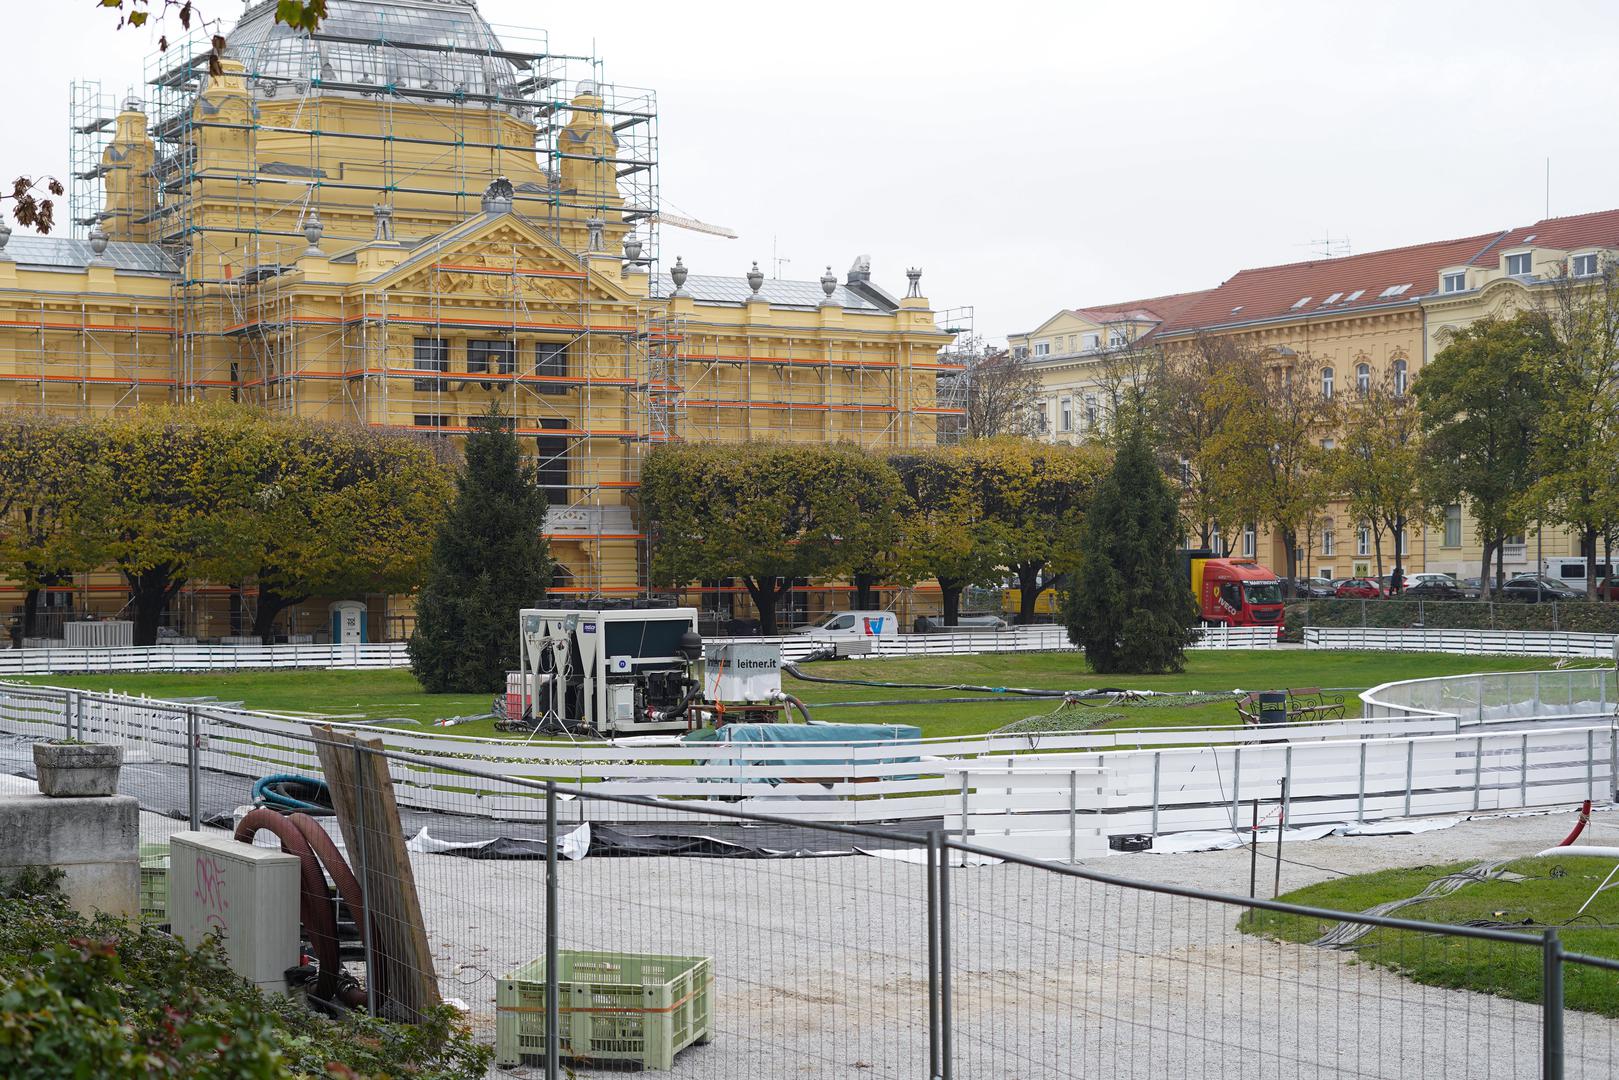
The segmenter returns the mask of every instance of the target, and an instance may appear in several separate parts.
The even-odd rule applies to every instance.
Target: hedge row
[[[1506,601],[1431,601],[1400,599],[1325,599],[1290,603],[1286,607],[1284,641],[1302,641],[1304,627],[1342,627],[1515,630],[1619,633],[1619,603],[1599,602],[1552,602],[1537,604]]]

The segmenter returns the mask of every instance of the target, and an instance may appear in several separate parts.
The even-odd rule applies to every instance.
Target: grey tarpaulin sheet
[[[780,852],[850,854],[857,838],[807,827],[714,819],[701,821],[592,825],[593,831],[610,830],[601,850],[593,842],[591,855],[742,857],[781,857]],[[480,842],[533,836],[542,828],[532,820],[505,820],[402,808],[399,816],[407,837],[427,828],[434,839],[451,842]],[[180,820],[187,818],[187,777],[183,766],[159,763],[126,762],[120,774],[119,792],[137,798],[143,810]],[[205,770],[199,774],[200,818],[206,824],[228,828],[234,825],[234,810],[251,802],[252,779]],[[33,778],[31,740],[0,736],[0,772]],[[857,839],[861,848],[906,847],[900,835],[917,835],[938,827],[937,822],[908,822],[893,826],[894,841],[864,835]]]

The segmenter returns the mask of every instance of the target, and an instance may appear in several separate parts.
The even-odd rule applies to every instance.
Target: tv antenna
[[[1307,247],[1315,254],[1325,258],[1337,258],[1352,255],[1352,250],[1350,238],[1346,236],[1334,237],[1328,229],[1325,238],[1316,239],[1295,246]]]

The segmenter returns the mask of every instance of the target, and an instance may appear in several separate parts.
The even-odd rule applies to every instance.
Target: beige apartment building
[[[1488,314],[1508,314],[1536,303],[1554,277],[1564,272],[1588,276],[1619,255],[1619,210],[1542,220],[1529,226],[1357,255],[1241,270],[1216,288],[1149,300],[1062,310],[1033,331],[1008,336],[1011,349],[1041,376],[1046,416],[1042,436],[1053,440],[1084,439],[1106,422],[1105,403],[1121,375],[1120,357],[1148,345],[1169,349],[1198,335],[1230,335],[1257,347],[1329,396],[1379,384],[1386,378],[1397,388],[1409,386],[1424,364],[1443,348],[1448,333]],[[1475,528],[1462,506],[1439,507],[1440,525],[1410,528],[1404,542],[1406,572],[1439,571],[1466,578],[1477,575],[1482,552]],[[1371,533],[1339,503],[1328,507],[1320,528],[1301,541],[1300,572],[1339,577],[1377,572]],[[1580,554],[1577,543],[1563,531],[1549,528],[1521,537],[1505,551],[1507,574],[1533,570],[1542,560]],[[1253,556],[1280,573],[1286,566],[1281,540],[1261,525],[1241,530],[1235,554]],[[1392,568],[1392,541],[1384,538],[1384,573]],[[1322,432],[1323,445],[1331,446],[1332,432]]]

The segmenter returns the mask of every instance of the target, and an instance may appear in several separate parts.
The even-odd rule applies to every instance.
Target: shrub
[[[25,875],[12,880],[0,894],[6,915],[0,922],[0,1075],[12,1080],[54,1080],[63,1076],[106,1078],[162,1077],[177,1080],[337,1077],[343,1080],[408,1076],[426,1080],[472,1080],[485,1074],[491,1051],[473,1043],[469,1030],[453,1010],[445,1006],[416,1028],[353,1016],[337,1020],[321,1018],[293,999],[264,994],[231,972],[214,944],[192,951],[170,937],[102,915],[88,921],[71,910],[48,877]]]

